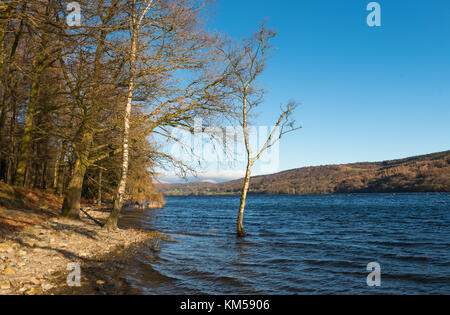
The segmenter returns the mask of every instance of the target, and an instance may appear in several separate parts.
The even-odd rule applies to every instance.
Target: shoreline
[[[450,191],[401,191],[397,192],[360,192],[338,193],[311,194],[280,194],[258,193],[248,193],[248,196],[332,196],[355,195],[394,195],[417,194],[449,194]],[[239,193],[219,193],[215,194],[184,194],[186,195],[181,194],[177,195],[178,194],[166,194],[165,196],[166,198],[173,197],[220,197],[227,196],[240,197]]]
[[[119,277],[129,258],[143,246],[158,247],[160,240],[169,238],[161,233],[132,229],[119,229],[115,231],[105,231],[80,211],[80,221],[69,220],[59,216],[54,209],[45,213],[29,213],[23,210],[2,209],[1,213],[3,222],[18,227],[17,231],[9,232],[0,236],[0,295],[10,294],[14,295],[91,294],[129,294],[131,289],[129,285]],[[72,263],[79,264],[81,271],[81,287],[68,287],[67,278],[73,270],[67,267]],[[90,208],[87,213],[93,218],[101,222],[105,221],[110,211],[104,208]]]

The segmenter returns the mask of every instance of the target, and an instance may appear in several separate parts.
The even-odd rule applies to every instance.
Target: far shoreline
[[[354,192],[344,193],[322,194],[274,194],[252,193],[247,194],[250,196],[333,196],[354,195],[376,195],[385,194],[389,195],[404,194],[446,194],[450,193],[450,191],[427,191],[423,192],[413,191],[409,191],[405,192]],[[167,198],[172,197],[212,197],[229,196],[238,197],[241,195],[237,193],[227,194],[223,194],[188,194],[184,195],[182,194],[178,195],[172,194],[174,195],[163,195]]]

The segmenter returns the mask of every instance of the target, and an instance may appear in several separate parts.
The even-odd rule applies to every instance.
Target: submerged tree
[[[234,86],[234,94],[239,105],[240,124],[242,129],[247,162],[241,195],[237,224],[237,233],[239,237],[244,237],[247,235],[245,231],[243,222],[247,196],[250,187],[251,171],[254,165],[268,149],[272,147],[286,134],[294,131],[300,128],[295,126],[295,122],[291,117],[298,104],[292,101],[286,106],[281,106],[281,112],[270,134],[262,146],[255,152],[252,151],[252,143],[250,143],[250,118],[254,113],[255,108],[262,102],[263,94],[263,90],[255,87],[256,81],[263,71],[267,60],[273,48],[270,42],[277,34],[273,31],[266,29],[265,25],[262,25],[260,30],[255,33],[253,37],[244,41],[242,47],[233,47],[229,50],[225,49],[221,49],[222,53],[226,56],[230,66],[231,72],[234,77],[231,81]]]

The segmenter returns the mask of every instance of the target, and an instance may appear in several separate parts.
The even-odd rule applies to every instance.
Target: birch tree
[[[126,189],[129,158],[129,144],[130,116],[132,112],[132,103],[141,103],[146,109],[146,114],[139,117],[137,123],[145,126],[141,136],[157,135],[164,138],[170,138],[170,128],[180,127],[191,129],[196,115],[212,116],[224,112],[225,91],[222,82],[225,76],[223,70],[216,73],[211,71],[216,62],[213,47],[218,40],[218,36],[210,35],[200,27],[202,23],[200,13],[207,2],[185,1],[147,0],[131,2],[129,17],[131,29],[127,54],[129,58],[129,68],[128,95],[125,109],[122,151],[122,172],[115,197],[113,210],[104,227],[115,230],[124,199]],[[172,157],[154,150],[150,153],[154,159],[172,159]]]
[[[129,73],[127,97],[124,116],[123,142],[122,147],[122,162],[121,175],[116,194],[115,193],[113,208],[104,228],[111,229],[116,229],[119,213],[123,206],[129,165],[129,144],[130,120],[135,86],[136,74],[136,66],[137,52],[139,43],[140,33],[144,24],[144,19],[152,8],[154,7],[158,0],[150,0],[142,1],[132,0],[130,14],[130,38],[129,65]]]
[[[268,30],[264,24],[258,32],[255,33],[253,37],[244,41],[241,47],[235,45],[230,49],[219,48],[228,61],[234,78],[231,82],[234,86],[234,94],[238,103],[240,124],[242,128],[242,132],[247,161],[241,194],[237,223],[237,233],[239,237],[244,237],[247,235],[244,229],[244,213],[246,205],[247,196],[249,191],[252,168],[265,152],[272,147],[285,135],[298,129],[292,116],[297,105],[293,100],[285,106],[281,106],[281,111],[270,134],[260,148],[253,152],[252,148],[256,147],[250,142],[250,120],[253,115],[258,105],[262,102],[264,91],[256,86],[256,82],[259,77],[263,73],[266,62],[273,50],[271,41],[276,35],[275,31]]]

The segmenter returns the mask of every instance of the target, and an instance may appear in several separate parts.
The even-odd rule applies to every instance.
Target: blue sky
[[[258,125],[269,125],[275,120],[281,102],[285,103],[292,99],[302,103],[296,114],[296,119],[303,129],[282,139],[280,146],[280,160],[279,171],[307,166],[364,161],[379,161],[435,152],[450,149],[450,1],[446,0],[390,0],[378,1],[381,6],[381,27],[369,27],[366,22],[368,0],[323,1],[317,0],[221,0],[215,6],[215,18],[209,22],[211,28],[226,32],[232,38],[248,37],[263,19],[267,19],[269,27],[277,30],[279,35],[274,42],[277,49],[260,81],[268,91],[265,102],[259,109]]]

